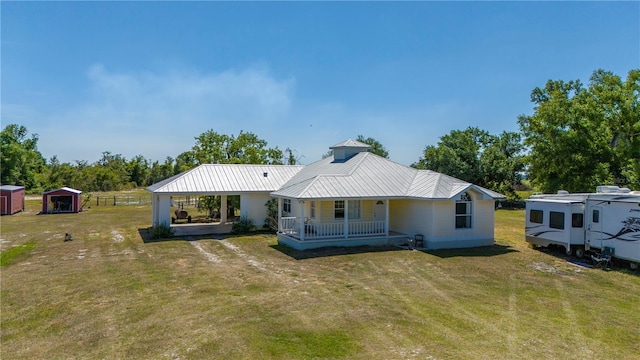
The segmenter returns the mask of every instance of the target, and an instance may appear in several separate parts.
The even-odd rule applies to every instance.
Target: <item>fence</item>
[[[94,202],[96,206],[112,206],[135,205],[147,205],[151,204],[152,200],[151,195],[141,196],[128,196],[121,195],[117,196],[96,196]]]

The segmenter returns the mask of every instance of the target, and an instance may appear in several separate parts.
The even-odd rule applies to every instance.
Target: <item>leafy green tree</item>
[[[380,142],[375,139],[371,137],[366,138],[362,135],[358,135],[356,139],[356,141],[358,141],[371,146],[370,152],[385,158],[389,158],[389,154],[387,150]]]
[[[38,134],[32,134],[28,138],[28,131],[25,126],[14,124],[9,124],[4,128],[0,134],[1,147],[0,166],[0,181],[4,184],[12,184],[21,185],[30,190],[37,188],[41,185],[38,181],[38,175],[42,173],[45,164],[45,160],[37,148]]]
[[[263,164],[283,164],[284,153],[277,148],[268,148],[266,141],[259,138],[255,134],[241,131],[237,137],[219,134],[212,130],[209,130],[195,138],[197,142],[188,155],[184,156],[192,158],[196,165],[211,163]]]
[[[125,169],[129,176],[129,181],[137,187],[145,186],[148,180],[150,171],[150,165],[148,160],[141,155],[138,155],[126,163]]]
[[[553,192],[562,189],[572,192],[592,192],[598,184],[619,184],[637,188],[640,166],[640,109],[638,97],[640,93],[640,70],[631,70],[625,82],[619,77],[607,71],[597,70],[592,74],[588,88],[584,88],[579,80],[566,82],[559,80],[549,80],[543,88],[536,88],[532,91],[531,100],[535,105],[533,115],[529,116],[521,115],[518,120],[525,142],[531,151],[527,157],[529,178],[536,187],[545,192]]]
[[[174,161],[172,157],[167,157],[164,163],[159,163],[158,161],[154,161],[151,167],[149,175],[148,184],[149,185],[159,182],[170,177],[174,175]]]
[[[430,145],[425,148],[422,158],[411,166],[421,169],[428,169],[449,175],[517,198],[513,186],[521,182],[521,173],[524,169],[523,156],[523,147],[519,134],[510,132],[504,132],[497,137],[475,127],[470,127],[465,130],[453,130],[447,135],[442,136],[437,146]]]

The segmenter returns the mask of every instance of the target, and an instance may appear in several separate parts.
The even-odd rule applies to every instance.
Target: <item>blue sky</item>
[[[375,138],[389,150],[391,160],[408,165],[419,159],[426,145],[434,145],[452,130],[476,126],[495,134],[518,130],[517,115],[534,113],[529,93],[536,87],[543,87],[547,80],[580,80],[586,84],[593,71],[601,67],[625,78],[629,70],[640,67],[640,2],[175,2],[1,2],[1,127],[14,122],[39,135],[38,149],[47,160],[56,154],[61,162],[97,161],[104,150],[130,158],[139,154],[156,161],[176,156],[195,145],[195,137],[209,129],[233,136],[242,131],[255,133],[272,147],[295,149],[303,165],[318,160],[333,144],[362,135]]]

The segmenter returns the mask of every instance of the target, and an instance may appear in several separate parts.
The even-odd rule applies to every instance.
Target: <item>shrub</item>
[[[267,208],[267,217],[265,218],[265,222],[263,227],[270,230],[277,231],[278,229],[278,204],[276,199],[270,199],[264,204]]]
[[[154,239],[169,238],[174,236],[174,231],[170,226],[169,224],[163,223],[153,226],[149,229],[151,234]]]
[[[244,234],[252,232],[256,230],[256,227],[253,222],[250,218],[244,215],[242,215],[239,220],[233,223],[231,234]]]

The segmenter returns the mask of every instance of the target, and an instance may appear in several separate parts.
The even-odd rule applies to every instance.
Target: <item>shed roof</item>
[[[169,178],[147,187],[147,190],[153,193],[176,194],[190,193],[195,194],[207,194],[259,192],[272,192],[279,188],[294,175],[303,168],[303,166],[291,165],[258,165],[236,164],[204,164],[195,168]]]
[[[24,186],[14,185],[0,185],[0,190],[9,191],[13,192],[14,191],[25,189],[25,187]]]
[[[44,193],[45,195],[51,193],[59,191],[72,192],[70,193],[81,194],[82,192],[82,191],[67,187],[62,187],[62,188],[51,190]]]

